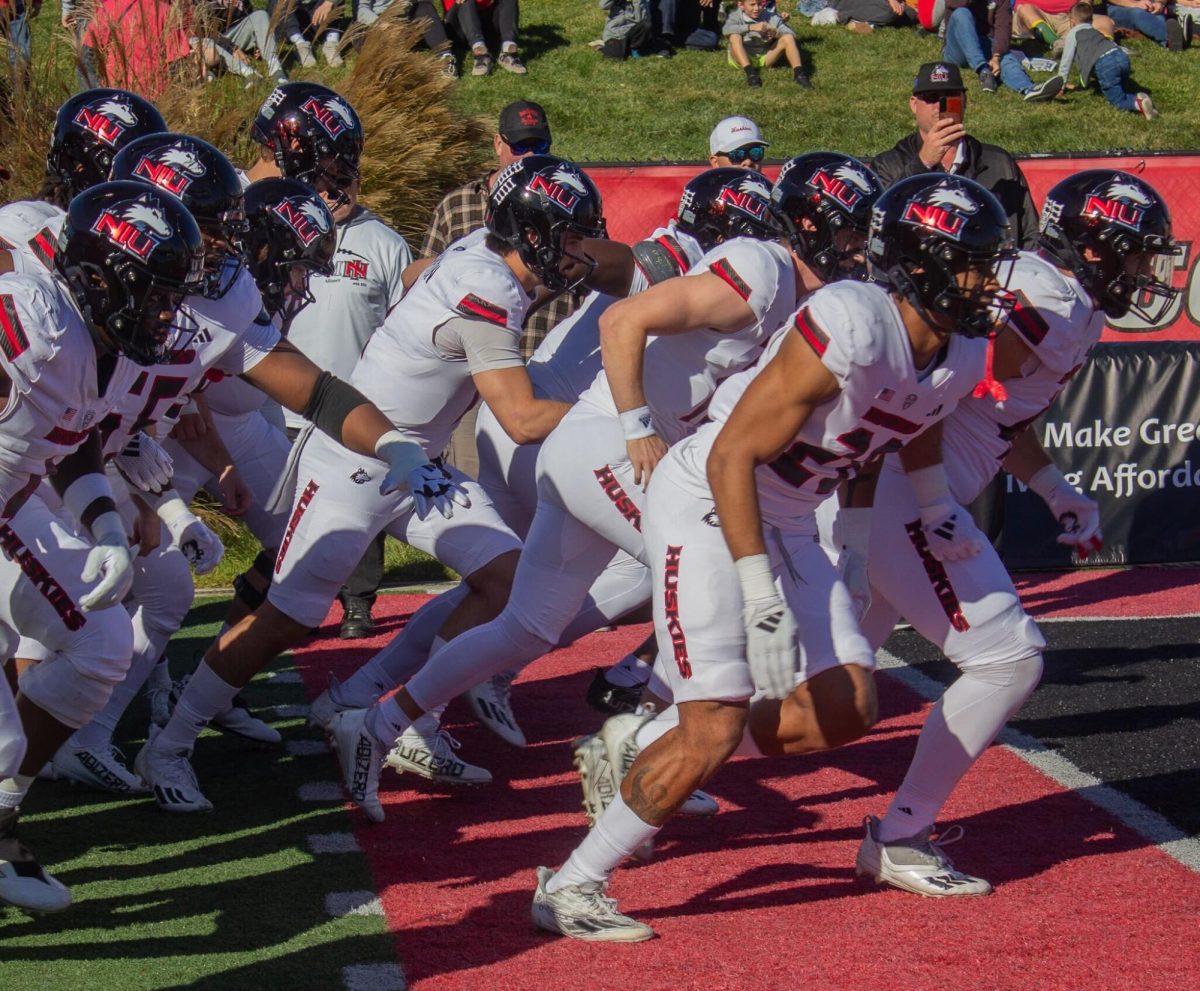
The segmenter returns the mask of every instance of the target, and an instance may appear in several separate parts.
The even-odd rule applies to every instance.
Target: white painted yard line
[[[268,677],[272,684],[303,684],[303,678],[301,674],[293,669],[284,670],[269,672]]]
[[[1191,870],[1200,872],[1200,840],[1189,836],[1158,813],[1131,797],[1078,768],[1070,761],[1033,737],[1011,728],[1005,728],[997,741],[1064,788],[1075,792],[1088,801],[1106,811],[1171,857]],[[893,654],[882,649],[877,652],[878,666],[923,698],[933,702],[946,690],[942,683],[907,665]]]
[[[332,917],[338,918],[350,915],[373,916],[384,916],[382,903],[373,891],[362,891],[336,892],[326,895],[325,902],[326,913]]]
[[[350,965],[343,968],[342,977],[346,991],[407,991],[408,986],[403,970],[398,964],[388,963],[378,963],[374,964]]]
[[[306,717],[310,710],[310,706],[303,704],[285,704],[268,707],[276,719],[286,719],[302,717]]]
[[[324,834],[311,834],[306,837],[306,842],[311,852],[315,854],[344,854],[361,852],[354,833],[348,832],[336,832]]]

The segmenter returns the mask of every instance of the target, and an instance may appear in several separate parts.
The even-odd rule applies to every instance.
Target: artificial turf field
[[[624,909],[655,926],[661,938],[634,946],[596,946],[547,937],[530,927],[528,911],[534,866],[562,861],[584,830],[569,741],[601,721],[582,701],[592,667],[622,654],[645,634],[642,626],[595,635],[531,668],[519,681],[514,700],[531,745],[514,752],[468,721],[464,706],[451,707],[447,724],[463,742],[462,756],[490,768],[497,779],[489,788],[453,791],[384,772],[385,823],[374,827],[343,805],[334,762],[319,735],[303,725],[304,704],[330,673],[346,674],[398,629],[422,598],[397,594],[381,599],[379,637],[352,645],[336,640],[337,606],[319,637],[277,663],[248,689],[252,704],[272,709],[287,750],[259,751],[209,733],[197,749],[195,768],[217,811],[203,816],[167,816],[146,799],[115,800],[56,782],[39,782],[26,806],[23,832],[77,899],[67,914],[36,919],[0,909],[0,987],[5,991],[80,988],[326,989],[795,989],[1177,989],[1197,986],[1200,969],[1195,923],[1200,911],[1200,646],[1200,570],[1146,570],[1027,577],[1018,584],[1049,640],[1044,681],[999,744],[987,752],[944,811],[967,832],[950,853],[998,886],[991,898],[946,902],[875,888],[854,878],[852,866],[864,814],[881,812],[907,764],[927,702],[950,671],[912,632],[898,631],[882,654],[881,722],[864,740],[830,755],[732,764],[711,783],[722,812],[712,820],[678,820],[664,830],[653,862],[618,871],[612,890]],[[223,599],[202,602],[171,646],[176,676],[193,666],[224,611]],[[130,759],[142,740],[146,711],[139,705],[123,727]]]

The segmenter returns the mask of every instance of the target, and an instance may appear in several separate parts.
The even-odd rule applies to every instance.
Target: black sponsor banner
[[[1105,547],[1083,565],[1142,564],[1200,561],[1200,344],[1166,342],[1141,345],[1100,344],[1044,417],[1031,427],[1071,483],[1100,504]],[[1006,475],[1005,518],[1000,554],[1011,569],[1056,568],[1074,565],[1071,549],[1055,543],[1060,530],[1040,498]]]

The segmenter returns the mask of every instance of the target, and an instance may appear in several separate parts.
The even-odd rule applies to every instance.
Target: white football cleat
[[[604,745],[597,735],[588,735],[577,741],[574,751],[573,763],[579,773],[583,792],[583,808],[590,827],[594,826],[597,820],[617,795],[617,787]]]
[[[605,896],[606,885],[599,882],[581,885],[566,886],[551,894],[545,887],[556,872],[546,867],[537,867],[537,888],[534,895],[531,912],[534,925],[546,931],[585,941],[610,941],[631,942],[642,941],[652,938],[655,934],[651,928],[619,912],[615,900]]]
[[[511,704],[511,686],[517,672],[511,671],[495,676],[473,687],[464,694],[477,720],[486,728],[514,747],[522,748],[526,746],[526,737],[517,723]]]
[[[169,720],[172,708],[171,693],[173,686],[167,659],[165,654],[153,668],[144,688],[150,710],[150,719],[152,724],[162,728]]]
[[[606,720],[597,736],[605,746],[615,781],[619,785],[641,751],[636,739],[637,732],[644,723],[654,718],[654,711],[639,707],[638,711],[613,716]]]
[[[329,726],[333,746],[337,754],[345,786],[352,800],[372,822],[384,822],[384,812],[378,797],[379,778],[386,750],[365,727],[368,709],[344,710],[336,714]]]
[[[156,727],[152,727],[148,741],[139,752],[135,761],[134,770],[151,790],[160,808],[170,812],[187,813],[212,811],[213,806],[200,789],[195,773],[190,763],[190,755],[187,750],[171,751],[154,746],[160,732]]]
[[[277,745],[282,742],[282,736],[275,728],[252,713],[244,699],[238,694],[229,709],[215,715],[209,725],[219,730],[260,744]]]
[[[899,889],[930,897],[980,896],[990,894],[993,886],[985,880],[957,870],[942,849],[943,845],[955,842],[963,835],[962,827],[955,825],[934,840],[931,826],[912,836],[884,844],[875,837],[880,821],[872,815],[864,820],[865,834],[856,858],[856,874],[871,878],[878,884],[888,884]]]
[[[719,806],[715,799],[704,791],[696,789],[688,798],[678,810],[680,814],[698,817],[708,817],[716,815],[719,811]]]
[[[65,745],[57,751],[52,761],[55,774],[72,782],[119,795],[137,795],[149,793],[149,789],[143,781],[126,767],[124,754],[110,741],[106,746],[77,748]]]
[[[487,769],[469,764],[457,757],[455,753],[462,745],[448,732],[440,729],[436,718],[427,714],[403,732],[387,755],[386,764],[398,772],[409,772],[442,784],[459,785],[483,785],[492,782],[492,776]]]
[[[0,900],[29,912],[48,913],[63,911],[71,905],[72,899],[69,890],[40,866],[32,850],[19,839],[16,830],[19,808],[0,808]]]
[[[335,697],[341,684],[334,676],[330,675],[328,688],[312,702],[307,722],[310,727],[327,731],[331,722],[338,713],[363,706],[341,703]]]

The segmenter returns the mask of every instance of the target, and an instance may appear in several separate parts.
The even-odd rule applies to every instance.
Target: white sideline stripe
[[[298,796],[301,801],[310,802],[339,802],[344,801],[345,797],[342,787],[338,783],[327,781],[323,782],[311,782],[301,785],[298,791]]]
[[[1031,612],[1030,614],[1039,624],[1056,623],[1093,622],[1131,621],[1142,622],[1165,621],[1200,617],[1200,612],[1188,613],[1178,613],[1160,616],[1092,616],[1040,617]]]
[[[286,752],[289,756],[298,757],[315,756],[329,752],[328,745],[322,740],[288,740],[285,746]]]
[[[384,916],[383,905],[373,891],[360,891],[338,892],[327,894],[325,901],[326,913],[332,917],[342,917],[350,915],[371,916]]]
[[[347,991],[407,991],[408,986],[402,969],[398,964],[390,963],[347,965],[342,969],[342,979]]]
[[[353,833],[345,832],[336,832],[324,834],[311,834],[306,837],[307,844],[311,852],[315,854],[343,854],[360,852],[360,848]]]
[[[1076,767],[1073,763],[1035,738],[1007,726],[999,735],[998,742],[1061,786],[1078,794],[1087,801],[1106,811],[1173,859],[1194,871],[1200,872],[1200,838],[1190,837],[1162,816],[1140,802]],[[925,699],[933,702],[945,692],[945,685],[910,666],[888,651],[882,649],[877,652],[877,665]]]
[[[298,684],[303,683],[303,678],[301,674],[293,669],[270,672],[268,676],[270,681],[274,684]]]
[[[296,704],[285,704],[269,707],[271,711],[277,719],[285,719],[303,717],[308,715],[310,707],[308,705]]]

